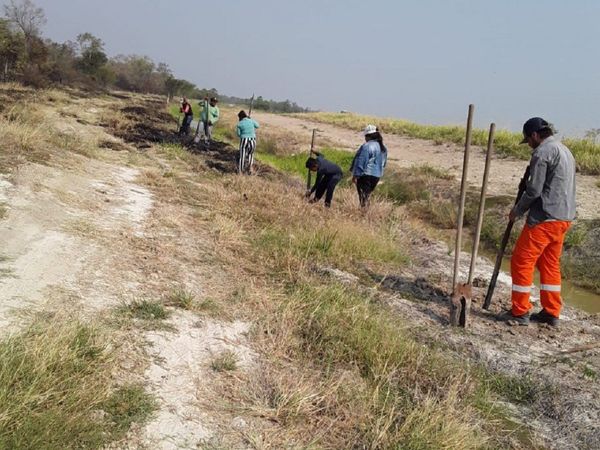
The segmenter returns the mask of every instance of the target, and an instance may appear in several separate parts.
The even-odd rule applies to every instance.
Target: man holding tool
[[[569,149],[553,136],[553,132],[548,122],[538,116],[526,121],[523,127],[523,143],[527,143],[533,150],[530,162],[530,176],[527,182],[525,192],[509,214],[509,221],[513,221],[528,212],[527,221],[516,243],[511,260],[512,292],[512,309],[506,315],[507,321],[522,325],[528,325],[530,320],[557,326],[562,305],[560,259],[565,235],[575,217],[576,212],[575,193],[575,161]],[[535,266],[539,269],[541,281],[540,292],[542,310],[530,316],[531,305],[530,295]]]
[[[184,114],[183,122],[181,123],[181,127],[179,131],[179,135],[187,135],[193,118],[193,113],[191,105],[188,101],[186,97],[183,97],[181,101],[180,108],[180,113]]]
[[[259,124],[248,116],[245,111],[241,110],[238,114],[239,121],[236,128],[237,135],[240,139],[238,162],[238,173],[251,173],[254,160],[254,154],[256,147],[256,131],[259,127]]]
[[[210,144],[212,137],[212,131],[213,127],[219,119],[219,109],[217,105],[218,101],[216,97],[212,97],[209,102],[205,97],[203,104],[201,104],[203,108],[200,115],[200,119],[203,125],[203,129],[204,143],[206,148],[208,148]]]

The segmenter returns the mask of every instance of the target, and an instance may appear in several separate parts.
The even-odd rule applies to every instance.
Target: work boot
[[[499,320],[506,321],[510,325],[528,326],[530,322],[530,314],[529,312],[525,314],[520,316],[516,316],[511,313],[513,312],[509,310],[499,316]]]
[[[556,327],[559,323],[559,318],[556,317],[547,312],[544,308],[539,312],[531,315],[531,320],[540,323],[544,323]]]

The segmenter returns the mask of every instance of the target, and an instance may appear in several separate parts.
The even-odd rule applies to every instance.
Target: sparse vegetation
[[[423,125],[403,120],[383,118],[346,113],[308,113],[295,116],[325,123],[329,123],[359,131],[368,123],[376,123],[384,133],[391,133],[429,140],[439,143],[451,143],[460,144],[464,142],[465,131],[463,126],[445,126]],[[564,142],[572,151],[577,163],[578,170],[585,174],[600,175],[600,145],[589,139],[565,139]],[[521,145],[522,135],[504,130],[496,130],[495,147],[498,153],[523,159],[529,159],[531,153],[527,146]],[[473,130],[472,141],[475,145],[487,146],[488,130]]]
[[[261,368],[247,373],[235,351],[225,351],[204,362],[204,368],[223,375],[208,377],[223,382],[208,394],[220,398],[210,408],[253,416],[252,429],[243,432],[244,439],[260,448],[396,448],[419,449],[532,448],[528,426],[510,424],[510,412],[497,405],[506,402],[528,405],[536,414],[537,403],[546,391],[526,375],[518,378],[486,370],[438,336],[423,333],[388,305],[388,295],[379,289],[370,273],[385,275],[409,270],[408,241],[402,226],[407,211],[424,204],[424,213],[438,212],[441,222],[451,215],[442,205],[454,205],[452,196],[444,193],[454,182],[448,174],[426,165],[386,177],[368,212],[358,212],[355,192],[342,186],[336,194],[336,207],[328,210],[302,202],[298,184],[284,175],[244,177],[197,173],[210,156],[195,157],[176,145],[161,145],[122,156],[128,161],[135,155],[143,168],[138,182],[152,188],[156,200],[177,208],[177,218],[159,217],[152,226],[167,224],[168,232],[159,236],[171,246],[163,246],[145,237],[129,237],[152,246],[152,254],[159,254],[161,275],[169,284],[156,294],[162,301],[138,299],[118,307],[115,332],[163,329],[173,307],[196,313],[225,313],[251,322],[252,350],[260,354]],[[112,385],[115,339],[78,324],[83,331],[65,333],[73,338],[54,339],[63,332],[41,326],[27,332],[23,343],[5,350],[0,342],[0,363],[21,352],[24,356],[0,370],[0,440],[7,429],[7,448],[41,448],[52,429],[50,448],[101,447],[123,436],[133,423],[143,423],[157,406],[140,384]],[[181,270],[201,261],[210,272],[230,270],[232,282],[196,295],[183,286],[192,286],[203,273],[181,278],[181,287],[173,290],[171,283],[181,275]],[[273,158],[268,164],[304,176],[304,156],[296,162],[272,144],[273,150],[261,153]],[[324,267],[344,269],[362,282],[345,285],[322,273]],[[326,148],[325,155],[339,164],[349,164],[352,154]],[[58,372],[43,383],[34,382],[39,371]],[[571,248],[586,246],[585,241],[574,235],[570,239]],[[34,390],[45,385],[54,387],[46,397]],[[236,149],[224,148],[218,157],[230,157]],[[2,402],[17,411],[3,416]],[[167,263],[165,253],[180,265],[173,269]],[[201,245],[189,250],[194,238],[202,238]],[[135,120],[123,114],[122,119],[135,128]],[[504,209],[503,200],[489,206]],[[236,448],[220,442],[221,448]]]

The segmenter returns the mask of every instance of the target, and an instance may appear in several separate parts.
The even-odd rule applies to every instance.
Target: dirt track
[[[409,167],[426,163],[448,171],[458,177],[462,169],[463,159],[463,147],[453,144],[436,145],[430,141],[389,134],[383,137],[389,151],[390,161],[403,167]],[[286,116],[255,112],[254,116],[265,129],[291,132],[306,136],[306,142],[308,146],[312,128],[321,129],[318,140],[349,151],[355,151],[363,140],[361,133],[344,128]],[[510,158],[497,158],[492,162],[488,189],[489,195],[515,195],[517,186],[527,165],[526,161]],[[579,219],[599,218],[598,197],[600,190],[597,186],[598,177],[577,174],[577,210]],[[469,183],[475,186],[480,186],[485,162],[483,149],[479,147],[472,147],[469,172]]]

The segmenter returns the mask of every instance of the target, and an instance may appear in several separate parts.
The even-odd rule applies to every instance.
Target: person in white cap
[[[353,176],[352,181],[356,185],[359,198],[360,206],[364,208],[368,207],[370,196],[374,190],[383,174],[387,159],[387,149],[383,143],[383,138],[375,125],[367,125],[363,132],[366,141],[358,150],[355,156],[350,169]]]

